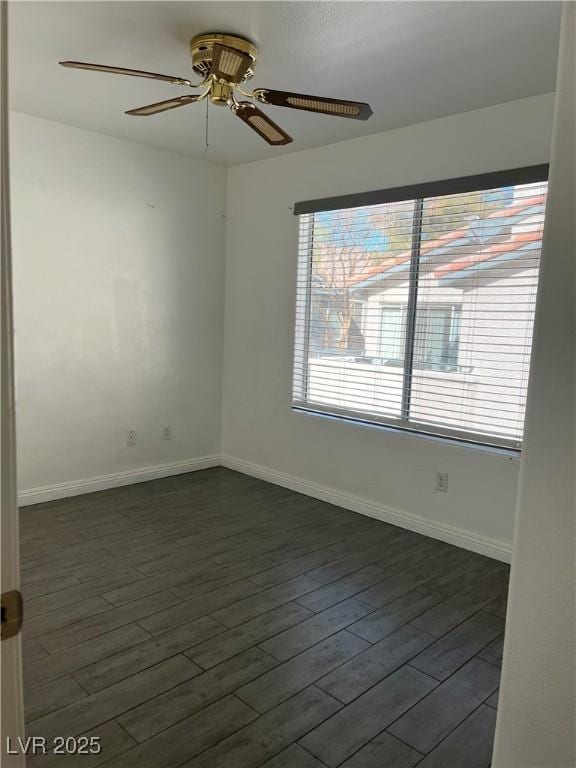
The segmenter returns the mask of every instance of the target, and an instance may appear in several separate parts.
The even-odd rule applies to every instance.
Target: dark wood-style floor
[[[214,469],[22,509],[21,526],[25,607],[24,654],[25,696],[28,735],[48,738],[84,734],[101,737],[101,755],[51,756],[32,759],[32,765],[131,768],[334,768],[488,768],[490,761],[497,702],[508,568],[498,562],[225,469]]]

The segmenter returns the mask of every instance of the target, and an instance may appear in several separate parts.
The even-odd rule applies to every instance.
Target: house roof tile
[[[513,235],[509,240],[504,241],[481,251],[477,254],[459,259],[444,266],[435,271],[435,276],[440,276],[439,273],[444,270],[448,272],[460,270],[472,265],[479,260],[483,261],[494,257],[504,252],[522,247],[526,241],[521,242]],[[411,257],[411,251],[406,251],[382,264],[371,266],[363,272],[353,276],[348,280],[348,284],[352,286],[379,275],[384,275],[393,268],[402,264],[409,264]],[[493,211],[485,219],[514,216],[522,213],[523,211],[545,202],[545,195],[541,194],[527,198],[520,203],[516,203]],[[469,226],[465,226],[446,233],[439,238],[425,242],[421,247],[420,255],[425,255],[454,241],[466,236]],[[540,234],[533,231],[528,239],[535,240],[539,239]],[[452,269],[452,264],[457,265]],[[480,254],[484,256],[479,259]]]
[[[530,243],[539,241],[542,234],[538,231],[532,231],[513,234],[509,239],[495,244],[483,250],[448,263],[436,269],[433,274],[435,278],[440,279],[452,273],[460,271],[474,266],[478,264],[494,258],[504,253],[509,253],[524,247]]]

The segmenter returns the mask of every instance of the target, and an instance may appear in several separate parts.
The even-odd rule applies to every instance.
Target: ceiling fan
[[[229,107],[231,111],[271,145],[284,145],[292,142],[292,138],[252,102],[236,99],[236,92],[259,103],[366,121],[373,114],[370,106],[366,103],[327,98],[262,88],[256,89],[250,92],[243,89],[241,84],[253,77],[258,51],[255,45],[242,37],[219,33],[211,33],[194,37],[190,43],[193,70],[202,77],[201,82],[193,83],[186,78],[112,66],[73,61],[61,61],[62,66],[159,80],[194,89],[200,89],[199,93],[183,95],[129,110],[125,114],[136,116],[149,116],[171,109],[200,102],[209,97],[212,104]]]

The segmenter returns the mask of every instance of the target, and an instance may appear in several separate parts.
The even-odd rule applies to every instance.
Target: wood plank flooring
[[[55,736],[98,736],[103,751],[90,755],[35,755],[30,765],[129,768],[413,768],[489,768],[498,695],[508,571],[501,563],[225,469],[219,468],[29,507],[21,511],[22,578],[25,602],[24,647],[25,700],[28,736],[44,736],[50,746]]]

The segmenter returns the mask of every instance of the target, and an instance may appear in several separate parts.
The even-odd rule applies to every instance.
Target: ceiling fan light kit
[[[219,33],[211,33],[194,37],[190,43],[192,69],[203,79],[198,83],[193,83],[186,78],[112,66],[73,61],[61,61],[62,66],[159,80],[194,89],[201,89],[199,93],[172,98],[127,111],[126,114],[134,116],[149,116],[182,106],[199,102],[207,98],[216,106],[228,106],[232,112],[269,144],[275,146],[291,143],[293,139],[253,103],[249,101],[238,101],[236,93],[264,104],[365,121],[373,114],[370,106],[365,103],[341,100],[261,88],[250,91],[243,90],[242,84],[253,77],[258,53],[256,46],[242,37]]]

